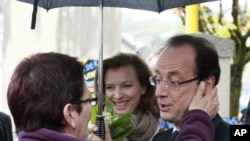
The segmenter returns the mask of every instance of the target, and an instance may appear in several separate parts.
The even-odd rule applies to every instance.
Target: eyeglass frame
[[[96,97],[92,98],[90,98],[83,100],[81,100],[70,102],[72,104],[76,104],[87,103],[88,102],[91,107],[92,107],[96,106],[98,102],[98,98]],[[92,102],[95,102],[93,105]]]
[[[172,89],[170,88],[178,89],[180,85],[194,81],[199,79],[199,77],[197,77],[183,81],[180,82],[180,81],[165,79],[155,79],[158,78],[154,75],[155,76],[150,76],[149,79],[150,85],[157,87],[157,84],[158,86],[161,82],[165,82],[164,85],[166,87]],[[168,83],[170,83],[173,82],[177,85],[173,85],[169,87]],[[156,82],[161,81],[158,83]],[[175,87],[177,88],[174,88]]]

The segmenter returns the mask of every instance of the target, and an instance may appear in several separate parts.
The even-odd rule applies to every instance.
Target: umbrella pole
[[[98,132],[96,133],[100,138],[105,139],[105,127],[104,118],[102,114],[103,98],[103,0],[99,0],[99,61],[98,77],[99,75],[98,82],[98,113],[96,119],[96,124],[98,127]]]

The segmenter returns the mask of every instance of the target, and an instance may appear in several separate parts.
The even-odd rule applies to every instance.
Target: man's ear
[[[63,109],[63,115],[66,123],[64,123],[73,128],[77,127],[76,126],[76,122],[75,120],[76,120],[75,116],[75,112],[76,112],[72,104],[66,104]]]
[[[205,79],[205,88],[206,86],[205,90],[205,94],[206,94],[214,88],[215,81],[215,77],[212,75],[209,76],[209,77]]]

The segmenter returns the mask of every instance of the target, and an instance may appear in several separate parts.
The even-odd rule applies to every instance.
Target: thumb
[[[203,97],[205,88],[205,82],[203,81],[201,81],[197,89],[195,94],[192,99],[189,106],[189,110],[196,109],[198,108],[199,110],[202,105],[201,101]]]
[[[194,97],[194,99],[197,99],[198,97],[198,99],[202,97],[203,97],[205,88],[205,82],[203,81],[201,81],[197,89],[196,93]]]

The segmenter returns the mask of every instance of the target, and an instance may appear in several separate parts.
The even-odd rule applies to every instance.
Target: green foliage
[[[231,21],[223,19],[221,16],[224,16],[222,15],[214,14],[208,7],[204,6],[200,8],[200,22],[202,26],[201,29],[202,32],[208,33],[218,37],[230,39],[231,38],[231,34],[230,32],[231,30],[235,30],[237,28],[235,24]]]
[[[220,37],[230,39],[231,37],[230,29],[231,30],[237,29],[236,28],[236,26],[235,25],[231,23],[228,23],[223,26],[219,24],[215,26],[215,31],[214,35]]]
[[[247,46],[246,40],[250,35],[250,9],[247,9],[246,5],[241,7],[238,0],[230,0],[233,2],[231,10],[233,10],[229,13],[222,10],[221,8],[219,13],[212,12],[208,7],[201,7],[200,12],[199,27],[201,32],[207,33],[218,37],[230,39],[234,41],[235,45],[233,50],[234,52],[232,58],[231,70],[230,97],[230,116],[237,116],[239,107],[239,99],[241,91],[242,82],[241,82],[243,70],[246,64],[250,59],[247,55],[250,51]],[[231,18],[230,15],[228,15],[231,14]]]
[[[125,114],[118,118],[114,120],[113,121],[111,125],[110,123],[110,127],[109,125],[111,132],[111,134],[113,141],[120,141],[124,138],[126,137],[133,131],[134,127],[130,121],[130,118],[132,114],[132,112],[129,112]]]
[[[94,106],[96,107],[92,107],[91,110],[92,114],[91,115],[91,119],[90,120],[91,124],[95,124],[96,120],[96,116],[98,112],[98,106]]]
[[[108,99],[106,99],[105,110],[103,113],[104,119],[109,125],[110,133],[111,131],[111,136],[113,141],[120,141],[129,135],[134,129],[134,127],[130,121],[130,117],[132,116],[132,112],[131,111],[119,117],[116,115],[114,110],[113,105]],[[97,106],[92,108],[92,112],[91,123],[95,123],[95,119],[97,114],[98,108]]]

